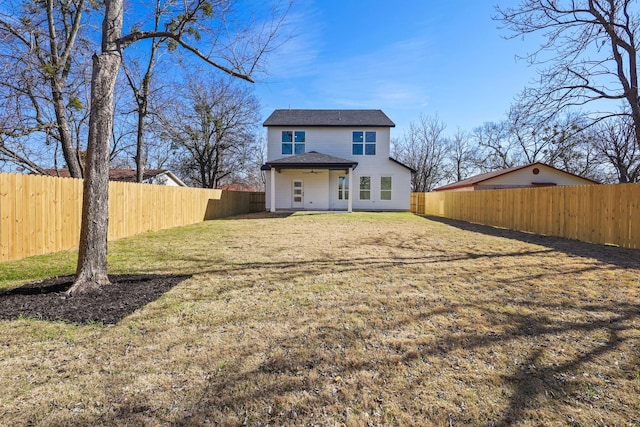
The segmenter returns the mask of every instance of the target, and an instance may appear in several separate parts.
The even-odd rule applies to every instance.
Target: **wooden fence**
[[[0,174],[0,262],[63,250],[78,248],[82,203],[82,180],[78,179],[12,174]],[[114,240],[144,232],[187,225],[210,219],[225,217],[248,212],[251,208],[252,193],[117,182],[109,182],[109,221],[108,240]]]
[[[618,184],[614,185],[598,185],[517,189],[450,192],[412,193],[411,211],[415,213],[437,216],[493,226],[602,244],[611,244],[629,248],[640,248],[640,184]]]
[[[250,192],[250,212],[262,212],[266,210],[265,197],[265,192]]]

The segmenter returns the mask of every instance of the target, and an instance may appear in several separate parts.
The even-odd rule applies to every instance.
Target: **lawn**
[[[187,279],[115,324],[54,322],[25,317],[0,322],[0,424],[61,426],[86,425],[184,426],[197,425],[333,425],[536,426],[640,426],[640,252],[415,216],[407,213],[251,215],[143,235],[110,244],[110,274],[188,275]],[[0,290],[52,275],[73,274],[74,251],[0,264]]]

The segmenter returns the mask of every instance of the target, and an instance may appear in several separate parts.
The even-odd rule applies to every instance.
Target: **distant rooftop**
[[[457,189],[467,187],[471,187],[497,177],[505,175],[524,169],[528,167],[537,165],[546,167],[566,175],[570,175],[593,183],[598,185],[597,181],[561,170],[547,164],[540,162],[535,162],[533,163],[514,167],[480,174],[464,179],[460,181],[442,186],[434,189],[433,191],[443,191]]]
[[[380,110],[335,110],[289,109],[287,110],[281,109],[273,112],[266,120],[262,126],[346,126],[352,127],[354,126],[371,127],[395,127],[395,124]]]
[[[109,169],[109,181],[136,182],[136,169]],[[143,181],[151,181],[156,177],[164,174],[169,176],[180,186],[186,186],[181,180],[170,171],[165,169],[145,169],[143,173]],[[50,175],[65,178],[71,177],[69,169],[65,168],[59,169],[45,169],[45,172]]]

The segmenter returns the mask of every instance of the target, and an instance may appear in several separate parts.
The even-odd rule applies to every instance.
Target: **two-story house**
[[[261,167],[266,173],[266,208],[271,211],[296,209],[307,210],[373,210],[384,211],[397,210],[404,211],[410,208],[410,186],[412,169],[390,157],[390,129],[396,125],[380,110],[275,110],[263,124],[267,129],[267,162]]]

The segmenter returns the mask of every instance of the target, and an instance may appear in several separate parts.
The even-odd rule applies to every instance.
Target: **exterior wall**
[[[275,172],[276,184],[276,193],[275,197],[276,205],[276,209],[294,209],[292,192],[294,179],[303,181],[303,207],[300,209],[315,210],[329,210],[329,170],[316,171],[312,174],[310,170],[284,170],[280,173]],[[267,180],[266,185],[267,190],[265,200],[266,208],[269,209],[271,205],[271,196],[270,192],[271,180],[271,173],[267,172],[266,176]]]
[[[385,163],[376,166],[359,164],[357,168],[353,171],[353,179],[351,187],[351,193],[353,206],[353,210],[410,210],[411,178],[410,171],[387,158]],[[359,185],[361,176],[367,176],[371,177],[371,196],[370,200],[360,200],[360,190]],[[381,200],[381,177],[391,176],[392,180],[392,187],[391,200]]]
[[[270,126],[267,131],[267,161],[271,161],[287,157],[289,156],[281,154],[281,143],[282,131],[290,130],[293,131],[305,131],[305,152],[316,151],[325,154],[335,156],[343,159],[359,161],[359,163],[373,161],[377,159],[388,159],[390,152],[390,128],[386,127],[369,127],[365,128],[337,127],[272,127]],[[376,156],[352,156],[352,132],[357,130],[376,131]]]
[[[305,152],[316,151],[320,153],[358,162],[349,186],[354,210],[410,210],[411,173],[408,169],[390,160],[390,128],[386,127],[275,127],[269,126],[267,132],[267,162],[289,157],[281,154],[282,131],[305,131]],[[308,170],[282,170],[281,173],[276,172],[276,209],[292,209],[292,180],[301,179],[304,183],[304,209],[315,210],[346,210],[348,206],[347,200],[338,200],[338,177],[348,175],[343,171],[332,171],[322,170],[322,173],[310,174]],[[352,155],[352,131],[376,131],[376,155]],[[359,200],[359,184],[361,176],[369,176],[371,180],[371,200]],[[381,200],[380,187],[380,179],[384,176],[392,177],[392,200]],[[268,170],[266,186],[266,209],[271,207],[270,182],[271,175]]]
[[[503,188],[524,187],[530,187],[534,183],[553,183],[559,186],[593,184],[591,181],[547,167],[543,165],[531,165],[531,166],[500,176],[491,179],[478,184],[477,189]],[[540,171],[537,175],[532,172],[536,168]]]

